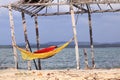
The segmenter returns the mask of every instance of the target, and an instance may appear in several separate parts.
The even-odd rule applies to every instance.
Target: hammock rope
[[[24,60],[28,60],[39,59],[37,58],[41,59],[45,59],[49,58],[53,56],[61,51],[66,47],[72,42],[73,38],[71,39],[70,40],[59,47],[57,47],[57,48],[53,50],[48,52],[42,53],[39,54],[39,53],[36,54],[29,51],[25,51],[27,50],[21,48],[17,46],[15,46],[21,53],[23,61]]]

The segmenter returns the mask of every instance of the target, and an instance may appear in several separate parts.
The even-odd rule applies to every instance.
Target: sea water
[[[76,60],[75,49],[73,48],[66,48],[64,49],[59,53],[52,57],[47,59],[41,59],[41,63],[42,69],[75,69],[76,67]],[[97,69],[98,68],[106,68],[104,69],[112,68],[120,68],[120,47],[109,47],[105,48],[94,48],[95,64]],[[14,67],[14,58],[12,48],[0,48],[0,68],[9,67]],[[26,61],[22,60],[21,55],[19,51],[17,51],[18,53],[18,60],[19,68],[22,69],[27,69],[27,62],[29,61]],[[80,68],[83,69],[84,69],[85,65],[84,60],[85,62],[84,57],[84,55],[83,48],[79,48],[80,65]],[[90,48],[86,48],[87,52],[88,58],[89,67],[93,66],[92,65]],[[31,65],[32,69],[35,69],[33,61],[31,61]],[[37,49],[33,48],[32,48],[33,51]],[[37,64],[37,59],[36,62]]]

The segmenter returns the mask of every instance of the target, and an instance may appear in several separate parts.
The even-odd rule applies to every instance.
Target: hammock
[[[70,41],[71,43],[73,39],[71,39],[71,40],[67,42],[59,47],[54,49],[54,50],[48,52],[40,53],[36,53],[38,54],[30,52],[23,49],[17,46],[16,47],[21,53],[23,59],[26,60],[28,60],[39,59],[37,58],[42,59],[46,59],[51,57],[58,53],[62,50],[69,45]]]
[[[50,47],[39,49],[41,50],[34,51],[34,54],[38,54],[47,52],[52,51],[58,47],[56,46],[48,46]]]

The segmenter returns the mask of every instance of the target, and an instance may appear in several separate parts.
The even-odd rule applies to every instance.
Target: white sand
[[[0,80],[120,80],[120,69],[110,69],[108,70],[102,69],[86,70],[38,70],[40,71],[34,70],[29,71],[27,70],[20,70],[10,69],[6,69],[4,70],[0,70]]]

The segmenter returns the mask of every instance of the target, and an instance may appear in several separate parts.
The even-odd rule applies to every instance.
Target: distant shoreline
[[[120,44],[101,44],[99,45],[94,45],[94,48],[101,48],[114,47],[120,47]],[[12,45],[0,45],[0,48],[12,48]],[[79,48],[90,48],[90,45],[79,45]],[[74,48],[76,46],[72,45],[69,45],[65,48]],[[41,48],[47,47],[52,45],[40,45]],[[32,48],[36,48],[36,45],[31,45]],[[18,45],[18,46],[22,47],[26,47],[23,45]]]

